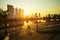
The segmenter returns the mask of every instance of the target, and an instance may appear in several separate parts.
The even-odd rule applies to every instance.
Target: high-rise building
[[[35,13],[35,17],[37,18],[37,13]]]
[[[38,18],[40,18],[40,12],[38,15]]]
[[[7,5],[7,10],[9,11],[9,15],[8,18],[14,18],[14,9],[12,5]]]
[[[24,18],[24,9],[21,9],[21,17]]]
[[[19,11],[18,13],[18,8],[15,8],[15,14],[16,18],[20,18],[18,17],[19,13],[18,15]]]
[[[19,8],[20,9],[16,8],[15,9],[16,18],[23,18],[24,16],[24,10]]]
[[[22,18],[22,13],[20,7],[19,10],[19,17]]]

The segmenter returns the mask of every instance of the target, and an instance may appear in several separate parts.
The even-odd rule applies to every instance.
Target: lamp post
[[[37,22],[36,26],[37,30],[36,30],[38,33],[38,23],[37,19],[38,19],[37,13],[35,13],[36,19],[36,24]]]
[[[36,27],[37,25],[37,33],[38,31],[38,20],[37,18],[36,23],[37,21]],[[38,18],[38,15],[37,17]]]
[[[5,35],[7,35],[7,20],[8,12],[4,11],[3,14],[4,25],[5,31]]]

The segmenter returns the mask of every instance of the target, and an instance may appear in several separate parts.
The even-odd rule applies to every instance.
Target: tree
[[[4,24],[5,31],[5,35],[7,35],[7,22],[6,22],[8,14],[9,14],[8,11],[3,11],[1,8],[0,10],[0,21],[1,19],[0,24],[3,25]]]
[[[57,15],[58,14],[54,14],[53,19],[54,17],[54,21],[56,21]]]
[[[3,11],[4,10],[0,9],[0,27],[3,23]]]
[[[50,21],[51,16],[52,15],[48,14],[48,19],[46,20]]]
[[[60,13],[58,16],[60,22]]]

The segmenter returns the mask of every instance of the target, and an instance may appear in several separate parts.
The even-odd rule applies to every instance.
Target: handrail
[[[14,26],[7,26],[6,28],[17,27],[18,26],[18,27],[23,25],[12,25]],[[1,27],[0,30],[3,29],[5,29],[5,27]]]

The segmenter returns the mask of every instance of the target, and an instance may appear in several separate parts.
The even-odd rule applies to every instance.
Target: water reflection
[[[22,28],[27,29],[29,25],[31,28],[32,29],[36,29],[36,25],[38,22],[38,25],[42,25],[40,24],[46,22],[45,20],[36,20],[38,21],[34,20],[36,21],[24,21],[24,24]]]
[[[37,22],[46,22],[46,20],[37,20]]]
[[[46,22],[46,20],[41,20],[41,22]]]
[[[24,25],[29,25],[33,23],[32,21],[24,21]]]
[[[26,26],[31,25],[29,26],[35,25],[35,22],[42,23],[47,21],[45,20],[37,20],[35,21],[24,21],[24,26]]]

